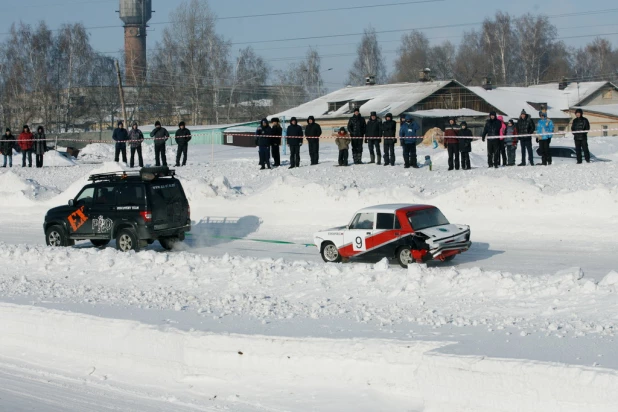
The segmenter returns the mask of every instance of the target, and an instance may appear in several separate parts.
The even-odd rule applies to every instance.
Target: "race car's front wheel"
[[[321,254],[324,261],[328,263],[337,263],[341,262],[342,258],[336,246],[331,242],[327,242],[322,245]]]
[[[398,250],[397,255],[397,259],[400,265],[404,268],[408,268],[408,266],[414,263],[415,259],[413,258],[411,249],[407,247],[403,247]]]

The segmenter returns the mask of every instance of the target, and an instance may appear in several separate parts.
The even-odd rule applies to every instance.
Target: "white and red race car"
[[[372,206],[358,211],[348,225],[319,232],[314,235],[314,240],[325,262],[339,262],[357,257],[378,258],[396,258],[403,268],[415,262],[426,262],[431,260],[450,261],[458,254],[466,251],[471,247],[470,234],[470,227],[466,225],[451,224],[437,207],[428,205],[400,204]]]

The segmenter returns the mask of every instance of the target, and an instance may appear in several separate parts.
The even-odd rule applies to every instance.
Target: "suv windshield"
[[[450,223],[438,208],[431,208],[413,212],[411,212],[407,215],[412,228],[416,231],[432,227],[446,225]]]

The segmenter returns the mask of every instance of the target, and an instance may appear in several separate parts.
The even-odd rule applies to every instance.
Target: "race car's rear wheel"
[[[337,263],[341,262],[342,258],[337,247],[331,242],[327,242],[322,245],[321,251],[321,255],[324,261],[328,263]]]
[[[412,252],[410,248],[406,247],[401,247],[398,251],[396,256],[399,263],[403,268],[408,268],[408,266],[416,262],[415,261],[415,260],[413,256],[412,257]]]

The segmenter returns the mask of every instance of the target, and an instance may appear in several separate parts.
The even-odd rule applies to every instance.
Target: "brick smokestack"
[[[151,19],[152,13],[152,0],[120,0],[120,18],[124,22],[125,44],[125,83],[129,86],[135,86],[143,84],[146,80],[147,68],[146,48],[147,28],[147,22]]]

